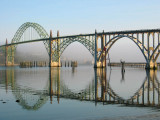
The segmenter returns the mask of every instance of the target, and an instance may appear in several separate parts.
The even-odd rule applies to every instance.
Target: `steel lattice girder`
[[[20,42],[21,38],[23,34],[26,30],[26,29],[30,27],[34,28],[40,37],[41,38],[49,38],[49,35],[48,34],[43,27],[36,23],[27,22],[27,23],[22,24],[17,31],[14,36],[12,40],[12,43],[15,43]],[[49,55],[49,41],[45,41],[43,42],[48,53]],[[16,45],[15,48],[16,50]]]
[[[92,55],[93,56],[94,56],[94,52],[95,48],[93,47],[95,47],[94,43],[95,45],[94,39],[91,40],[90,38],[90,40],[83,37],[70,37],[72,38],[67,38],[62,41],[61,39],[62,42],[60,44],[59,49],[58,51],[56,45],[53,46],[54,55],[53,53],[54,58],[53,56],[54,61],[58,61],[60,57],[64,51],[70,44],[74,42],[78,42],[85,46],[89,51]]]

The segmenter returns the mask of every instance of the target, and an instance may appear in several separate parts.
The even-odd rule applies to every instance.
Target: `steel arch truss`
[[[11,42],[11,44],[23,42],[22,39],[21,39],[26,30],[31,27],[32,28],[36,31],[41,39],[44,38],[42,39],[47,38],[45,39],[49,38],[49,36],[43,27],[36,23],[27,22],[23,24],[22,24],[16,32]],[[14,65],[14,53],[17,47],[17,45],[9,45],[11,46],[6,46],[6,51],[7,55],[6,60],[6,64],[7,66]],[[44,41],[43,42],[48,53],[49,53],[49,41],[46,40]],[[24,41],[26,41],[25,39]],[[31,39],[30,41],[32,41]]]
[[[156,62],[158,58],[160,51],[160,42],[159,38],[160,34],[159,32],[157,33],[151,33],[149,32],[145,33],[139,33],[123,34],[112,34],[112,38],[111,35],[108,35],[109,36],[109,40],[105,42],[104,49],[101,49],[101,51],[97,51],[98,56],[97,61],[102,62],[105,58],[104,54],[107,55],[110,49],[113,45],[115,43],[120,39],[123,38],[128,38],[134,42],[140,50],[142,53],[145,59],[148,66],[148,67],[152,67],[151,64],[152,64],[154,68],[156,63]],[[105,38],[106,41],[107,35],[108,34],[102,36],[106,36],[104,38],[101,39],[104,39]],[[155,39],[155,34],[157,34],[157,39]],[[100,36],[96,35],[98,36],[97,38]],[[152,38],[149,37],[151,36]],[[141,34],[141,38],[140,36]],[[145,34],[145,38],[144,36]]]
[[[95,38],[93,37],[86,36],[88,37],[81,36],[77,36],[79,37],[69,37],[61,39],[58,39],[57,41],[59,40],[60,41],[59,45],[58,42],[55,41],[52,47],[53,51],[54,51],[52,60],[56,62],[58,62],[58,61],[60,57],[64,51],[70,44],[74,42],[78,42],[85,46],[89,51],[92,55],[93,56],[94,56],[95,50]]]
[[[22,24],[16,32],[12,40],[12,43],[16,43],[20,42],[21,38],[23,34],[26,30],[26,29],[30,27],[34,28],[40,37],[41,38],[49,38],[49,36],[45,29],[40,25],[36,23],[27,22],[23,24]],[[49,53],[49,42],[47,41],[45,41],[43,42],[48,53]],[[16,46],[15,47],[16,49]]]

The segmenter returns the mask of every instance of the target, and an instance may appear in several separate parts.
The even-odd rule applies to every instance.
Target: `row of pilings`
[[[20,62],[19,66],[22,68],[26,68],[29,67],[27,68],[32,67],[48,67],[49,65],[49,63],[45,61],[23,61],[25,62]],[[67,67],[77,67],[78,65],[77,61],[73,61],[69,62],[70,61],[66,62],[65,60],[64,66]],[[62,63],[61,61],[61,68],[63,64]]]
[[[73,61],[69,62],[70,61],[66,62],[65,60],[65,65],[63,66],[68,67],[77,67],[78,65],[77,61]],[[61,65],[62,67],[62,64]]]
[[[20,62],[20,65],[18,65],[22,68],[31,67],[47,67],[48,66],[48,62],[44,61],[23,61],[25,62]]]
[[[146,63],[133,63],[129,62],[131,63],[124,63],[124,66],[127,67],[141,68],[146,68]],[[108,63],[108,66],[113,67],[122,67],[122,63],[114,62],[110,63]],[[157,63],[157,69],[160,69],[160,63]]]

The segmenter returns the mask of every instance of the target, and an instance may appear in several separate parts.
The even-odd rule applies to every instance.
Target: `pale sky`
[[[49,33],[50,29],[54,30],[53,31],[53,35],[55,36],[58,29],[61,35],[69,35],[85,33],[94,33],[96,28],[98,32],[105,31],[133,30],[142,29],[155,29],[160,28],[160,0],[0,0],[0,44],[4,44],[6,37],[10,43],[16,31],[23,23],[28,22],[34,22],[39,24],[44,27],[45,30]],[[125,61],[144,61],[143,57],[138,49],[131,41],[124,40],[120,41],[114,45],[110,52],[111,59],[114,61],[118,61],[122,58],[127,60]],[[67,48],[63,55],[64,57],[69,56],[74,58],[78,54],[83,55],[82,60],[86,59],[84,58],[92,59],[92,57],[88,51],[84,49],[84,47],[80,44],[71,45]],[[130,54],[127,53],[126,50],[130,50]],[[75,48],[71,47],[73,46],[78,46]],[[82,48],[85,50],[81,52]]]

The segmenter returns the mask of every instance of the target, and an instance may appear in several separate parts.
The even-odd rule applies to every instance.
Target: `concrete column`
[[[12,58],[12,62],[11,60],[12,64],[11,62],[12,66],[14,66],[14,46],[11,46],[12,54],[11,52]]]
[[[95,68],[105,68],[106,66],[106,54],[105,41],[106,39],[104,34],[103,34],[100,36],[97,36],[95,31],[95,65],[93,65],[97,67]],[[97,52],[99,52],[99,50],[102,52],[101,57],[99,60],[98,62],[97,60]],[[102,47],[98,48],[98,40],[97,42],[98,38],[99,37],[101,37],[101,46]],[[102,32],[104,33],[104,31]]]
[[[61,67],[60,56],[60,39],[58,38],[57,40],[57,47],[58,51],[57,49],[59,58],[58,61],[58,67]],[[59,38],[59,31],[57,31],[57,38],[58,36]]]
[[[148,52],[148,61],[150,58],[150,33],[148,33],[147,36],[148,37],[147,40],[147,44],[148,48],[147,46]]]
[[[147,60],[150,62],[146,63],[145,69],[152,69],[156,70],[157,68],[157,64],[152,58],[151,60]]]
[[[49,44],[50,48],[49,61],[49,67],[52,67],[52,30],[50,30],[50,39]]]
[[[103,52],[103,67],[106,68],[106,52],[105,43],[106,45],[105,40],[105,36],[103,34],[103,50],[102,48]],[[103,32],[104,34],[104,31]]]
[[[152,60],[151,59],[149,68],[152,69],[157,69],[157,63]]]
[[[152,58],[150,58],[150,55],[149,53],[148,61],[146,65],[146,69],[157,69],[157,65],[155,56],[154,54]],[[150,52],[150,51],[154,52],[154,47],[150,47],[148,50],[150,54]]]
[[[51,50],[51,54],[52,52],[51,57],[51,65],[49,66],[54,67],[61,67],[60,58],[58,58],[58,63],[57,61],[53,61],[53,57],[52,59],[53,55],[53,51],[54,52],[56,51]],[[60,41],[58,37],[59,37],[59,31],[57,31],[57,40],[54,41],[55,43],[56,41],[57,48],[56,52],[57,51],[56,55],[57,53],[57,56],[60,56],[60,50],[59,45],[60,47]],[[51,46],[53,44],[53,39],[51,42]]]
[[[8,42],[6,38],[6,40],[5,53],[5,65],[7,68],[8,64],[8,45],[7,47]]]
[[[95,54],[94,58],[95,60],[94,64],[94,68],[97,68],[97,31],[95,29]]]

